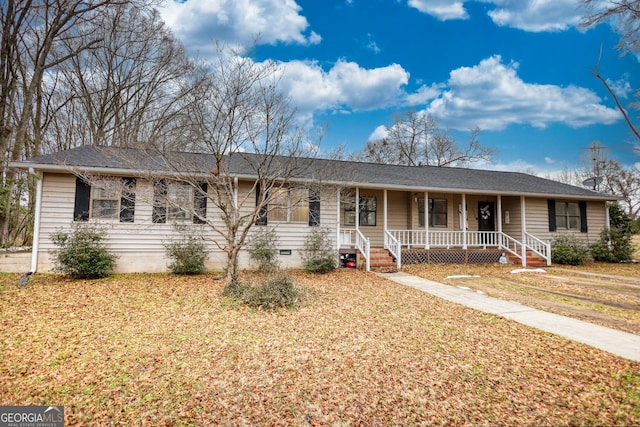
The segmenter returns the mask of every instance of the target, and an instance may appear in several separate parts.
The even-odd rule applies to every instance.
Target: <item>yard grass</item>
[[[403,271],[453,286],[464,286],[476,291],[481,291],[491,296],[520,302],[526,305],[633,333],[640,335],[640,263],[630,263],[616,264],[591,262],[581,266],[554,266],[542,268],[546,273],[534,273],[512,274],[521,266],[513,265],[471,265],[433,264],[404,266]]]
[[[210,276],[124,275],[93,281],[71,281],[52,275],[34,275],[24,289],[16,286],[18,275],[0,275],[0,405],[65,405],[66,425],[416,425],[631,425],[640,423],[640,364],[497,317],[469,309],[360,271],[344,270],[321,276],[294,273],[298,284],[309,289],[309,297],[299,310],[272,313],[242,308],[220,297],[223,283]]]

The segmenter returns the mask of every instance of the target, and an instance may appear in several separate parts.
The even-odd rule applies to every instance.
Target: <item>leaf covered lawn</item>
[[[374,275],[352,270],[343,270],[317,277],[295,272],[297,283],[309,289],[309,297],[299,310],[273,313],[246,309],[220,297],[223,284],[209,276],[125,275],[94,281],[69,281],[59,276],[33,275],[25,289],[16,287],[17,275],[0,275],[0,405],[65,405],[66,425],[397,425],[431,424],[440,425],[631,425],[640,423],[640,364],[499,318],[449,303]]]

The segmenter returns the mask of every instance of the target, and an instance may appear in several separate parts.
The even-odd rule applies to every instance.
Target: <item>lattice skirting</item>
[[[503,251],[497,249],[479,250],[447,249],[432,249],[428,250],[422,249],[406,249],[402,251],[402,264],[439,263],[457,263],[461,264],[466,263],[497,263]]]

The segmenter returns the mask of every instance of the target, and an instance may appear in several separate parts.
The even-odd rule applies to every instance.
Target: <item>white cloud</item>
[[[532,32],[555,31],[561,31],[573,26],[577,26],[584,12],[578,6],[576,0],[477,0],[491,5],[487,13],[496,25],[516,28]],[[472,0],[460,0],[456,1],[446,0],[408,0],[409,6],[413,7],[440,20],[465,19],[469,17],[464,5]]]
[[[281,89],[290,96],[294,105],[304,113],[310,111],[333,110],[360,111],[378,109],[396,105],[405,94],[402,87],[408,83],[409,74],[401,66],[394,64],[384,67],[369,69],[364,69],[355,63],[340,60],[327,72],[316,62],[293,61],[281,64],[283,71],[283,77],[280,83]]]
[[[553,159],[549,157],[545,157],[544,160],[546,164],[554,164],[556,161]]]
[[[388,135],[388,130],[387,126],[383,125],[379,125],[381,126],[376,127],[373,132],[369,135],[368,141],[378,141],[383,139],[387,137]]]
[[[477,126],[484,130],[501,130],[513,124],[526,124],[539,128],[544,128],[552,123],[564,123],[576,128],[593,124],[611,124],[620,119],[618,110],[602,105],[601,100],[592,90],[571,85],[566,87],[554,85],[524,82],[517,74],[518,63],[503,64],[501,56],[496,55],[482,61],[476,66],[459,68],[451,72],[447,87],[440,96],[429,104],[425,111],[446,126],[463,130]]]
[[[495,8],[487,13],[497,25],[512,27],[532,32],[559,31],[565,30],[572,26],[577,26],[584,14],[584,10],[580,9],[576,0],[483,0],[484,2],[493,4]]]
[[[633,90],[629,82],[629,75],[625,74],[621,79],[615,81],[608,79],[605,80],[609,86],[618,98],[627,99]]]
[[[190,51],[198,51],[205,54],[213,52],[215,41],[223,41],[231,44],[244,46],[251,45],[255,37],[259,35],[261,43],[274,44],[279,42],[303,44],[315,44],[320,42],[321,37],[310,29],[306,18],[300,14],[302,8],[293,0],[189,0],[183,1],[169,0],[160,9],[161,17]]]
[[[433,84],[430,86],[423,85],[414,93],[408,94],[406,97],[406,104],[409,106],[414,106],[423,105],[439,96],[444,85]]]
[[[468,15],[464,7],[464,1],[438,0],[409,0],[408,2],[409,6],[413,7],[424,13],[431,15],[442,21],[453,19],[467,19]]]

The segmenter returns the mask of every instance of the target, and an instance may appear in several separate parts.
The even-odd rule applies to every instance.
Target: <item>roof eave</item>
[[[472,189],[465,189],[445,187],[413,186],[394,184],[376,184],[360,182],[349,182],[333,180],[322,180],[323,184],[331,186],[344,187],[356,187],[379,190],[391,190],[421,192],[433,192],[482,195],[518,196],[573,199],[601,201],[611,201],[622,200],[620,196],[595,194],[591,195],[577,195],[549,193],[507,191]],[[160,175],[171,176],[171,172],[155,170],[136,170],[121,168],[69,165],[59,165],[25,162],[10,162],[9,167],[15,168],[39,170],[45,172],[61,173],[59,172],[72,173],[81,172],[93,174],[107,174],[119,176],[156,176]],[[256,179],[257,175],[245,174],[232,174],[239,179]],[[317,180],[305,178],[292,180],[301,183],[317,183]],[[193,175],[207,177],[206,173]]]

